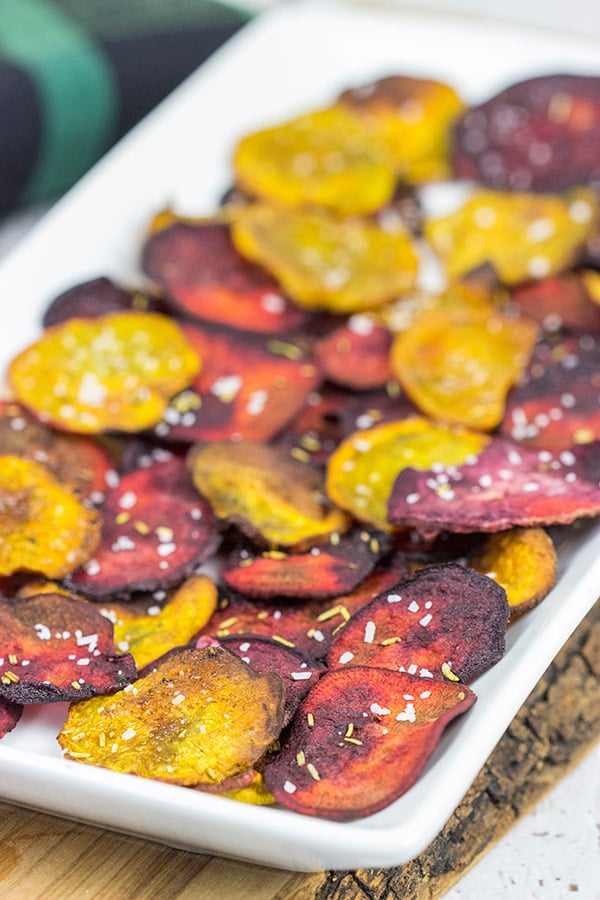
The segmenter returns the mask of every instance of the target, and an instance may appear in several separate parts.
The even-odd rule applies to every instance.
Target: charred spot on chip
[[[600,306],[593,300],[586,278],[591,273],[585,272],[570,272],[515,286],[511,291],[511,298],[523,313],[541,324],[546,332],[552,335],[560,332],[593,333],[600,333]]]
[[[197,637],[201,642],[242,634],[251,634],[269,637],[284,646],[296,649],[319,661],[326,657],[332,638],[343,629],[354,613],[368,603],[381,592],[388,589],[408,576],[408,565],[403,553],[394,553],[377,565],[372,573],[353,591],[329,601],[308,600],[291,603],[282,603],[260,600],[253,601],[234,592],[228,591],[221,596],[218,610]]]
[[[158,300],[136,291],[130,291],[125,289],[106,277],[102,276],[74,285],[53,299],[44,314],[42,322],[45,329],[73,318],[96,318],[114,312],[134,310],[149,312],[164,312],[163,306]]]
[[[468,556],[467,565],[497,582],[506,590],[511,621],[541,602],[555,584],[557,568],[557,555],[551,538],[545,530],[540,528],[517,528],[487,536],[482,546]]]
[[[455,680],[472,681],[500,660],[505,653],[505,635],[509,612],[505,590],[489,578],[455,563],[429,566],[417,572],[413,577],[381,595],[355,614],[331,646],[328,658],[329,668],[363,665],[396,670],[430,680],[443,680],[447,671],[451,672]]]
[[[0,599],[0,697],[21,704],[82,700],[97,694],[105,694],[122,688],[136,678],[136,666],[129,654],[117,655],[114,644],[112,624],[93,606],[84,600],[58,592],[34,595],[24,598]]]
[[[423,412],[435,419],[466,425],[484,431],[491,431],[502,421],[508,391],[521,375],[532,354],[538,334],[538,326],[529,319],[503,315],[490,303],[487,308],[475,309],[444,306],[424,312],[411,323],[410,327],[395,337],[391,353],[391,368],[405,391]]]
[[[281,430],[303,406],[308,396],[320,385],[322,378],[321,370],[313,356],[300,342],[272,336],[242,335],[233,332],[186,325],[183,330],[186,337],[204,361],[203,370],[189,388],[172,398],[154,432],[157,437],[174,441],[238,440],[242,439],[268,441]]]
[[[114,461],[104,447],[90,439],[74,435],[66,436],[49,428],[32,417],[20,404],[11,402],[0,402],[0,444],[3,454],[22,457],[43,464],[56,479],[80,497],[97,503],[101,501],[108,483],[114,475]]]
[[[600,338],[590,335],[582,335],[577,338],[566,338],[550,343],[544,342],[538,346],[531,361],[519,383],[508,395],[505,415],[500,427],[501,433],[523,446],[544,451],[568,451],[572,445],[585,444],[600,439]]]
[[[432,466],[459,465],[471,456],[479,452],[489,439],[484,435],[468,429],[437,424],[420,416],[412,416],[398,421],[394,421],[356,432],[345,440],[330,457],[327,467],[327,490],[330,497],[341,507],[351,512],[358,520],[370,523],[383,530],[389,530],[388,503],[392,488],[399,472],[408,467],[427,470]]]
[[[319,470],[290,458],[284,451],[259,442],[247,441],[232,443],[216,441],[210,444],[198,444],[191,449],[188,460],[194,483],[199,491],[211,505],[217,517],[235,525],[245,534],[262,546],[298,549],[327,541],[334,532],[345,533],[350,526],[350,519],[325,497],[322,474]]]
[[[61,429],[78,433],[99,433],[112,430],[131,432],[150,427],[159,421],[170,397],[189,385],[201,367],[201,361],[174,321],[157,313],[117,312],[94,319],[75,318],[47,329],[43,336],[14,359],[9,368],[9,377],[17,398],[42,421]]]
[[[365,127],[364,121],[349,109],[338,105],[310,112],[290,121],[245,136],[236,146],[233,162],[236,182],[244,191],[280,204],[295,206],[309,204],[328,208],[344,215],[358,215],[371,212],[386,204],[393,194],[396,178],[388,148],[373,130]]]
[[[461,532],[493,532],[506,530],[514,526],[546,526],[554,524],[569,524],[580,518],[599,515],[600,509],[600,441],[580,445],[555,453],[526,449],[502,437],[492,437],[484,448],[460,465],[444,465],[424,471],[406,468],[398,475],[390,497],[388,514],[391,524],[414,527],[425,537],[432,537],[442,531]]]
[[[344,91],[338,100],[364,119],[365,125],[374,129],[379,133],[391,152],[397,170],[403,178],[416,183],[448,178],[450,172],[449,155],[453,124],[466,105],[453,88],[443,82],[402,75],[394,75]]]
[[[140,776],[180,785],[219,784],[253,766],[280,733],[284,706],[284,685],[277,674],[260,675],[229,651],[220,647],[209,647],[201,650],[186,648],[169,655],[144,677],[111,697],[97,698],[72,706],[58,741],[68,758]]]
[[[23,709],[22,705],[0,698],[0,739],[13,730],[18,723],[21,717]]]
[[[429,220],[424,227],[425,235],[442,262],[450,280],[459,279],[486,263],[491,264],[501,282],[509,286],[558,274],[578,261],[586,241],[592,232],[598,216],[598,201],[593,191],[581,187],[562,195],[554,194],[512,193],[481,189],[475,190],[461,208],[445,216]]]
[[[356,390],[366,390],[383,387],[394,378],[394,374],[390,366],[390,352],[392,344],[392,335],[386,327],[377,323],[373,317],[363,314],[350,316],[347,322],[316,343],[315,353],[324,374],[328,379],[336,384]]]
[[[383,809],[407,791],[418,778],[446,726],[453,718],[469,709],[475,701],[475,694],[463,685],[412,677],[404,673],[358,666],[325,674],[311,691],[296,715],[291,732],[281,751],[265,768],[265,783],[280,804],[299,813],[344,821],[366,816]]]
[[[179,313],[194,318],[252,332],[279,334],[299,328],[306,319],[306,314],[293,305],[283,296],[278,284],[267,272],[243,258],[232,244],[228,225],[214,222],[197,222],[175,221],[165,227],[153,232],[144,245],[142,256],[142,269],[163,290],[170,305]]]
[[[209,559],[216,553],[220,543],[220,533],[210,506],[199,496],[193,485],[183,459],[173,456],[166,459],[153,460],[148,466],[123,476],[117,486],[108,493],[102,509],[103,522],[100,544],[91,559],[68,578],[70,588],[94,599],[103,599],[114,594],[127,595],[134,591],[151,591],[176,585],[191,574],[197,566]]]
[[[259,203],[240,211],[232,226],[232,237],[239,251],[247,258],[263,266],[275,276],[292,299],[303,308],[322,310],[340,314],[353,314],[377,308],[413,287],[417,276],[417,256],[409,233],[388,232],[373,219],[340,216],[318,207],[294,209]]]
[[[280,597],[303,599],[327,599],[349,593],[360,584],[371,572],[380,558],[390,549],[389,534],[365,529],[356,529],[348,534],[342,535],[334,532],[327,542],[301,554],[285,553],[281,551],[266,551],[258,555],[243,550],[232,557],[220,575],[227,586],[249,597],[266,599]]]
[[[197,632],[206,625],[217,605],[217,590],[213,581],[206,575],[193,575],[185,580],[166,600],[162,606],[155,602],[140,610],[130,603],[106,602],[99,611],[113,623],[115,643],[120,652],[128,652],[132,655],[139,670],[160,657],[170,649],[188,644]]]
[[[321,677],[323,670],[311,657],[295,648],[289,647],[271,638],[254,635],[219,637],[219,644],[237,655],[255,671],[264,674],[275,672],[280,676],[285,686],[285,707],[282,728],[289,724],[304,698]]]
[[[48,469],[39,463],[16,456],[0,456],[0,575],[10,575],[21,572],[35,572],[55,579],[64,576],[91,557],[99,542],[100,522],[97,513],[86,506],[51,475]]]
[[[567,74],[542,75],[512,84],[485,102],[466,111],[456,124],[454,135],[453,168],[456,176],[476,181],[498,190],[512,190],[555,191],[579,184],[597,185],[600,180],[600,166],[596,150],[600,137],[600,78],[596,76]]]

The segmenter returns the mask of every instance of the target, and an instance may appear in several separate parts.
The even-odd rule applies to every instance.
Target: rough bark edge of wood
[[[426,851],[414,860],[399,868],[317,873],[309,876],[296,875],[273,900],[388,900],[437,900],[454,884],[591,749],[600,737],[600,606],[598,602],[551,664],[524,704],[451,818]]]

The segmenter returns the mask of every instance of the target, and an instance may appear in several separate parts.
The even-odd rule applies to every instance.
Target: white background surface
[[[532,814],[527,817],[452,890],[447,895],[448,900],[492,900],[497,897],[520,898],[539,898],[543,900],[561,900],[578,896],[586,900],[598,900],[600,896],[600,854],[598,840],[600,832],[600,749],[596,749]],[[0,254],[14,240],[14,236],[29,225],[28,214],[0,226]]]

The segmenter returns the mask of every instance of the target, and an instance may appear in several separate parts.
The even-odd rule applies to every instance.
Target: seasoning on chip
[[[130,654],[116,655],[112,625],[94,606],[83,600],[60,593],[45,593],[24,598],[0,598],[0,697],[21,704],[74,701],[120,689],[136,678],[136,667]]]
[[[553,454],[548,451],[536,451],[523,448],[504,438],[494,437],[479,452],[462,464],[441,466],[424,471],[407,468],[400,473],[394,485],[389,504],[389,519],[392,524],[415,527],[424,537],[432,537],[444,530],[455,532],[497,532],[516,526],[545,526],[555,524],[569,524],[582,517],[597,516],[600,512],[600,442],[596,441]]]
[[[94,319],[72,319],[48,329],[38,341],[19,354],[10,365],[9,377],[18,400],[34,412],[44,422],[65,430],[83,433],[97,433],[109,430],[136,431],[152,426],[160,419],[170,397],[188,385],[200,369],[200,360],[175,323],[168,318],[156,313],[119,312]]]
[[[215,555],[220,543],[220,533],[210,507],[195,490],[183,459],[173,456],[165,459],[155,460],[145,467],[123,476],[117,487],[110,491],[102,508],[103,524],[100,544],[93,556],[68,579],[71,588],[95,599],[103,599],[113,594],[129,594],[134,591],[151,591],[179,584],[199,565]]]
[[[410,327],[395,337],[391,355],[391,367],[404,389],[418,407],[433,418],[461,424],[484,431],[494,430],[503,417],[507,392],[522,373],[532,353],[538,334],[538,326],[530,320],[502,315],[490,305],[487,309],[477,310],[445,306],[423,313],[414,320]]]
[[[98,513],[83,505],[77,497],[58,482],[42,464],[17,456],[0,456],[0,576],[23,572],[35,572],[54,579],[62,577],[90,558],[98,545],[100,529]]]
[[[297,812],[342,821],[369,815],[385,807],[403,794],[414,784],[434,749],[446,725],[475,702],[476,695],[464,685],[411,677],[404,673],[359,666],[332,672],[324,676],[308,695],[297,715],[290,734],[281,751],[265,770],[265,783],[280,804]]]
[[[468,566],[494,580],[504,588],[507,595],[511,621],[542,601],[555,584],[557,569],[557,555],[551,538],[543,528],[515,528],[507,531],[488,535],[481,547],[470,554],[467,560]]]
[[[368,522],[383,530],[389,530],[388,501],[396,478],[403,469],[427,470],[431,467],[457,466],[481,451],[490,439],[486,436],[463,428],[436,424],[422,417],[413,416],[402,420],[381,425],[355,433],[345,440],[330,457],[327,469],[327,493],[339,506],[349,511],[360,521]]]
[[[509,612],[505,590],[490,579],[454,563],[431,565],[419,571],[410,579],[383,593],[354,615],[332,644],[328,658],[330,669],[345,666],[371,666],[399,671],[429,679],[444,680],[447,671],[452,673],[452,680],[471,682],[501,659],[505,651],[505,635]]]
[[[343,533],[348,530],[350,523],[348,517],[325,497],[321,472],[290,458],[285,452],[258,442],[242,441],[238,443],[217,442],[195,445],[188,458],[195,486],[211,505],[217,517],[237,525],[243,533],[262,545],[300,549],[318,542],[325,542],[334,532]]]
[[[296,206],[310,204],[326,207],[346,215],[370,213],[383,206],[392,196],[396,180],[387,147],[378,135],[366,127],[363,121],[350,110],[338,105],[305,114],[286,123],[245,136],[236,147],[233,163],[237,184],[245,191],[281,204]]]
[[[153,231],[143,247],[142,265],[145,272],[164,291],[169,302],[177,312],[207,322],[212,322],[247,331],[268,334],[281,334],[301,327],[307,314],[291,304],[282,294],[277,282],[262,269],[244,259],[233,246],[228,225],[216,222],[188,222],[176,219],[163,228]]]
[[[180,785],[217,784],[253,766],[280,733],[283,714],[284,686],[276,673],[260,676],[233,654],[222,648],[209,647],[204,649],[184,649],[170,655],[151,672],[112,696],[98,698],[73,705],[58,740],[67,758],[141,776]]]
[[[318,208],[289,209],[265,204],[255,204],[240,212],[232,225],[232,238],[242,255],[263,266],[276,277],[288,295],[303,308],[325,310],[333,313],[352,314],[376,308],[413,287],[417,273],[417,257],[408,233],[390,233],[374,221],[355,217],[343,217]]]
[[[450,279],[458,279],[489,263],[502,283],[509,285],[558,274],[576,262],[597,218],[599,205],[593,192],[585,189],[574,190],[562,196],[552,194],[504,193],[481,189],[475,191],[461,209],[425,224],[425,235],[440,258]]]

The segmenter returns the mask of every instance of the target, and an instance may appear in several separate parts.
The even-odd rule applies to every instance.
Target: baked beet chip
[[[402,795],[414,784],[434,749],[446,725],[475,702],[475,694],[463,685],[415,678],[403,673],[365,667],[355,667],[326,674],[312,690],[297,714],[289,738],[278,755],[265,769],[265,784],[281,805],[300,813],[343,821],[369,815],[382,809]]]
[[[118,486],[108,494],[102,510],[103,522],[100,545],[93,558],[69,577],[70,588],[96,599],[102,599],[114,594],[128,594],[134,591],[165,589],[181,582],[199,565],[214,555],[221,541],[215,518],[209,506],[196,492],[183,460],[177,457],[154,460],[146,467],[123,476]]]
[[[505,590],[486,576],[456,564],[426,567],[411,579],[382,594],[354,615],[332,644],[328,660],[330,668],[363,665],[396,670],[428,679],[470,682],[501,659],[505,650],[505,635],[509,612]]]
[[[327,543],[301,554],[289,554],[279,551],[267,551],[260,555],[254,556],[243,550],[233,558],[221,574],[227,586],[247,596],[255,598],[285,597],[303,599],[325,599],[349,593],[363,581],[390,546],[389,536],[380,532],[357,529],[348,535],[332,534]]]
[[[597,150],[600,139],[600,77],[562,74],[538,77],[515,83],[484,103],[467,111],[455,127],[454,172],[460,178],[473,179],[495,189],[553,191],[579,184],[598,184],[600,180],[600,162]]]
[[[46,593],[24,598],[0,599],[0,698],[21,704],[75,701],[122,688],[136,677],[136,667],[131,655],[115,655],[112,624],[86,601],[60,593]]]
[[[0,698],[0,739],[13,730],[20,719],[23,709],[22,705]]]
[[[96,318],[112,312],[131,310],[164,312],[164,305],[160,301],[137,292],[124,289],[106,277],[98,277],[73,286],[56,297],[50,304],[43,317],[43,326],[47,328],[73,317],[86,318]]]
[[[596,441],[558,452],[526,450],[504,438],[492,438],[482,451],[462,465],[451,467],[440,466],[424,471],[406,468],[398,475],[389,501],[388,517],[391,524],[415,527],[424,537],[431,537],[444,530],[455,532],[492,532],[505,530],[513,526],[546,526],[556,524],[569,524],[579,518],[598,515],[600,511],[600,442]]]
[[[383,387],[395,377],[389,362],[393,337],[390,331],[370,316],[358,314],[350,317],[348,321],[317,342],[315,349],[315,354],[327,378],[336,384],[358,390],[366,390]]]
[[[165,292],[173,307],[179,312],[195,318],[253,332],[277,334],[301,327],[308,315],[294,306],[283,297],[276,281],[262,269],[244,259],[233,246],[227,226],[223,224],[176,221],[151,235],[143,249],[142,268]]]

